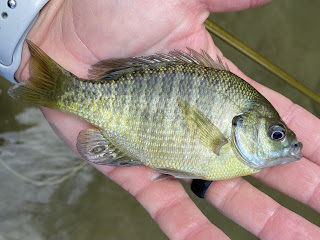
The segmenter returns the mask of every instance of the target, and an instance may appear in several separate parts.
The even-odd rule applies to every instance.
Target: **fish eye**
[[[280,123],[274,123],[269,126],[268,135],[272,140],[280,141],[281,140],[285,137],[286,134],[286,130],[284,126]]]

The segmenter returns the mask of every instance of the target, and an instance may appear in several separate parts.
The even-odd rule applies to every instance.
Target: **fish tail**
[[[12,87],[8,90],[8,94],[15,99],[20,100],[26,102],[37,104],[47,107],[52,108],[56,108],[57,102],[57,98],[59,95],[59,91],[61,91],[61,84],[66,78],[70,78],[71,73],[64,69],[54,61],[32,42],[27,39],[27,43],[30,51],[31,57],[29,64],[30,74],[29,79],[25,82],[20,83]]]

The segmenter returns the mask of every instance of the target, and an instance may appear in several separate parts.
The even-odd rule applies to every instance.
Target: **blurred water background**
[[[86,166],[83,170],[62,184],[38,187],[22,181],[0,166],[0,240],[17,240],[68,239],[72,240],[101,239],[134,240],[167,239],[145,210],[130,195],[90,166]],[[320,93],[320,76],[318,69],[320,54],[320,34],[318,30],[320,2],[315,0],[305,1],[295,1],[283,0],[273,2],[262,7],[241,12],[212,14],[210,18],[244,42],[313,90]],[[12,84],[0,78],[0,158],[23,175],[37,179],[53,179],[77,166],[82,161],[56,137],[38,109],[33,106],[16,102],[6,95],[6,91]],[[226,57],[232,61],[246,74],[260,83],[281,93],[319,117],[320,107],[302,94],[215,37],[214,40]],[[233,239],[257,239],[257,238],[225,217],[204,200],[197,199],[189,190],[189,186],[184,184],[193,199],[207,217]],[[320,227],[320,215],[308,207],[276,191],[267,187],[250,177],[245,178],[281,204],[304,217]]]

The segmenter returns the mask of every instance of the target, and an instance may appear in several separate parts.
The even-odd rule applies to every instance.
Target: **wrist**
[[[46,4],[40,12],[38,18],[30,30],[26,37],[28,39],[35,43],[39,46],[44,42],[47,36],[53,22],[56,17],[59,10],[63,4],[64,0],[51,0]],[[29,63],[30,57],[28,48],[25,41],[22,48],[21,57],[21,61],[19,66],[15,74],[15,77],[18,82],[25,81],[29,76],[28,61]]]

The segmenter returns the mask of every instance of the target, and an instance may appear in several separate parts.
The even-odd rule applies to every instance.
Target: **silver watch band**
[[[22,46],[27,34],[30,30],[37,18],[39,12],[42,8],[49,0],[1,0],[0,3],[0,75],[13,83],[17,83],[14,77],[16,71],[20,64],[21,58]]]

